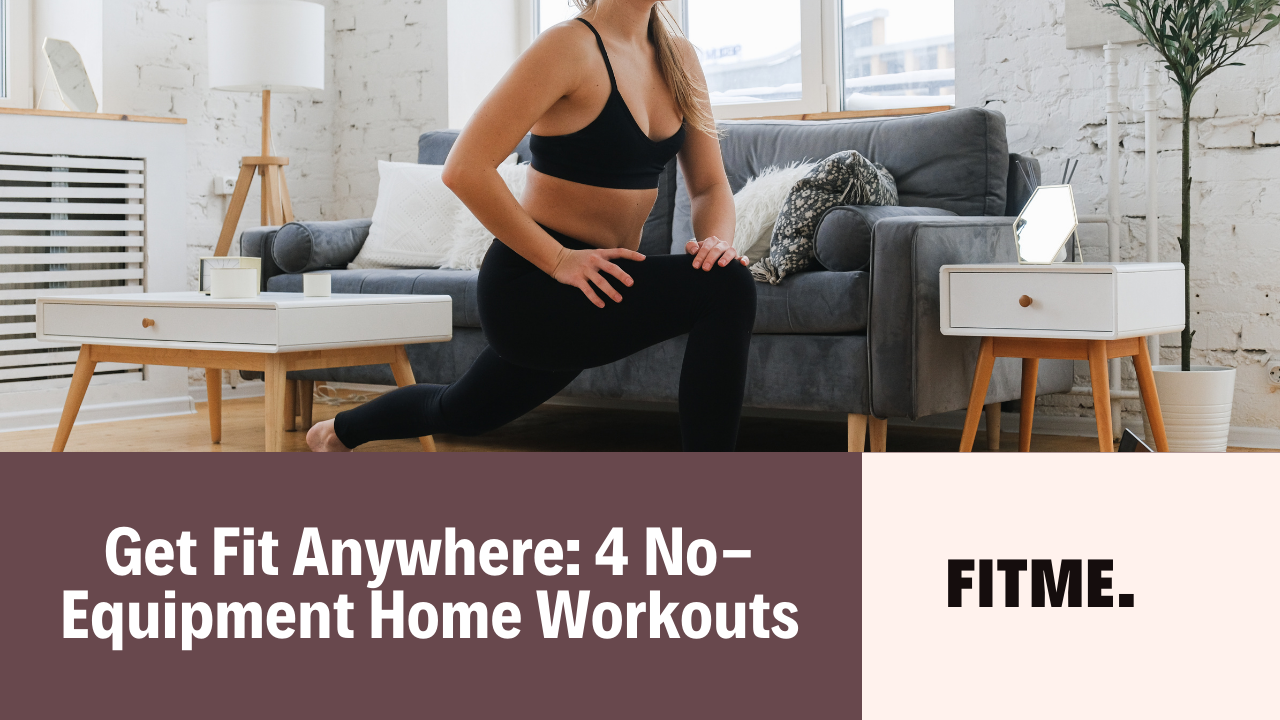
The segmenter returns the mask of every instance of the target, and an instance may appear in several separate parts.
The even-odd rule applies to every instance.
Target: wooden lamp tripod
[[[261,225],[280,225],[294,220],[293,212],[283,168],[290,160],[270,154],[270,104],[272,91],[299,92],[324,89],[325,70],[325,6],[299,0],[274,0],[270,2],[245,2],[241,0],[219,0],[209,3],[207,11],[210,89],[262,93],[262,116],[261,155],[242,158],[238,179],[213,255],[227,257],[255,172],[262,177]],[[305,425],[311,423],[310,384],[305,381],[286,382],[286,407],[298,407],[297,412],[288,413],[287,429],[294,429],[294,416],[300,411]],[[215,443],[220,442],[221,369],[206,368],[212,438]],[[297,382],[307,386],[302,393],[297,392]]]
[[[260,156],[243,157],[232,199],[215,250],[215,256],[227,256],[255,173],[262,177],[261,225],[280,225],[294,220],[289,193],[282,169],[290,162],[287,158],[270,155],[270,104],[272,91],[297,92],[324,89],[325,60],[324,41],[325,31],[324,6],[298,0],[277,0],[267,3],[220,0],[208,5],[209,84],[212,89],[262,93],[262,144]]]
[[[260,156],[243,157],[233,196],[214,253],[215,257],[223,257],[227,255],[256,171],[263,178],[261,198],[261,225],[266,226],[281,225],[294,220],[291,202],[282,166],[289,165],[288,157],[270,156],[270,89],[262,91],[262,151]]]

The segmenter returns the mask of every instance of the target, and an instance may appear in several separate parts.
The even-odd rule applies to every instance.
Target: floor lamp
[[[292,207],[283,170],[289,159],[271,155],[270,130],[270,100],[272,92],[298,92],[324,88],[324,8],[319,4],[297,0],[222,0],[208,5],[209,84],[216,90],[262,93],[262,146],[260,155],[242,158],[238,179],[214,254],[221,257],[228,254],[255,172],[262,177],[262,225],[278,225],[293,221]]]

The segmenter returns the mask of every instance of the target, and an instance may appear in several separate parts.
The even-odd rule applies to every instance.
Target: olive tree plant
[[[1233,60],[1242,50],[1259,44],[1260,37],[1280,24],[1280,17],[1275,12],[1280,0],[1094,0],[1095,5],[1116,14],[1135,29],[1160,56],[1180,91],[1182,104],[1182,138],[1181,233],[1179,239],[1181,261],[1187,271],[1185,323],[1181,339],[1181,365],[1183,371],[1190,371],[1192,341],[1190,275],[1191,240],[1191,202],[1190,110],[1192,101],[1206,78],[1223,67],[1244,65]]]

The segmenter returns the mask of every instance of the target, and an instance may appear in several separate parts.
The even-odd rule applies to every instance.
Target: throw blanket
[[[750,268],[755,281],[777,285],[787,276],[808,269],[814,260],[814,239],[819,222],[829,209],[843,205],[897,205],[898,199],[895,180],[882,165],[872,163],[853,150],[837,153],[819,163],[793,186],[778,217],[771,240],[769,254]]]

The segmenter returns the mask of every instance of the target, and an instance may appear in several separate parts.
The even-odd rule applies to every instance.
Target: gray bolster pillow
[[[893,206],[840,206],[829,209],[821,220],[815,235],[815,255],[819,263],[828,270],[839,272],[864,271],[869,266],[872,234],[875,224],[883,218],[910,216],[956,216],[954,212],[934,208]]]
[[[272,248],[272,254],[277,266],[286,273],[302,273],[325,269],[341,269],[346,267],[358,254],[369,233],[370,219],[315,222],[291,222],[281,227],[277,233]]]

